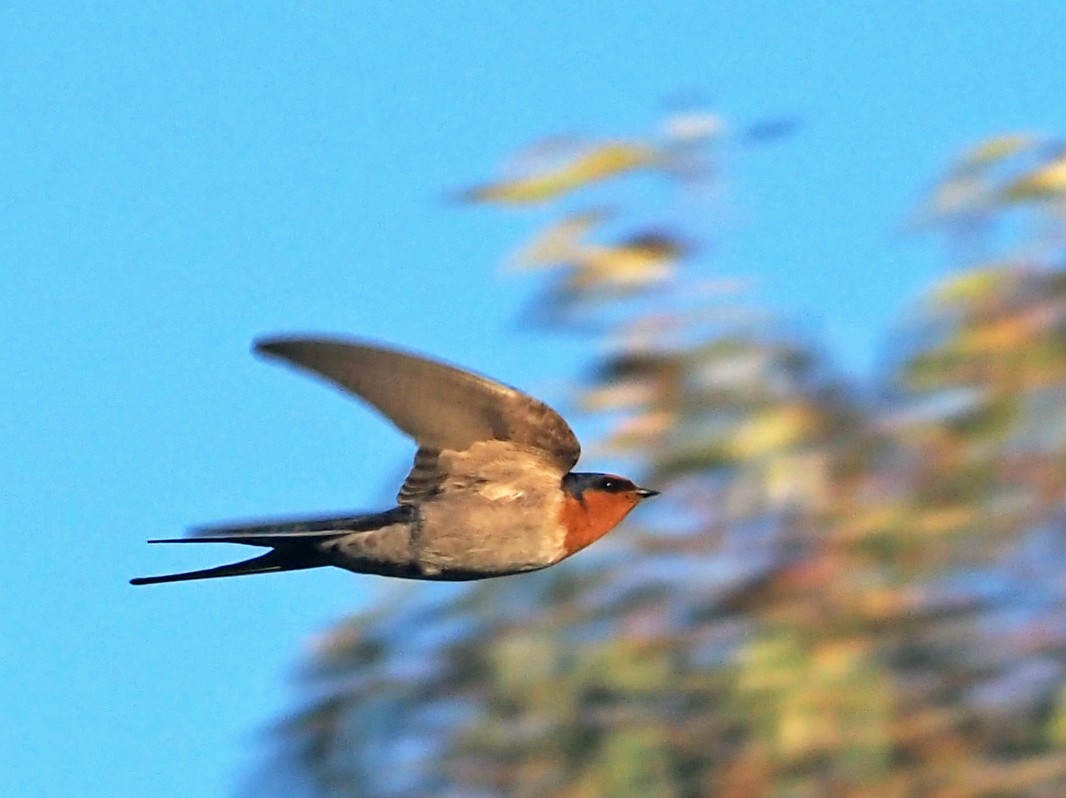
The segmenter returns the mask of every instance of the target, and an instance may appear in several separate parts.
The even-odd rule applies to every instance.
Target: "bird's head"
[[[597,540],[619,524],[632,509],[644,499],[657,495],[658,491],[640,487],[627,478],[611,474],[595,473],[569,473],[563,479],[564,500],[560,519],[565,532],[564,547],[568,556]]]

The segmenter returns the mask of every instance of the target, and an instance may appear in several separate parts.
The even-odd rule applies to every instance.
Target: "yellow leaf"
[[[999,295],[1004,285],[1017,275],[1016,270],[1008,266],[998,264],[970,270],[949,278],[936,288],[933,294],[934,301],[943,303],[972,302],[981,301]]]
[[[1052,199],[1066,194],[1066,148],[1048,162],[1007,185],[1003,190],[1002,195],[1004,199],[1018,201]]]
[[[962,163],[976,167],[982,167],[1006,158],[1032,146],[1038,142],[1037,137],[1026,133],[1015,133],[996,136],[987,139],[974,147],[963,156]]]
[[[771,409],[760,413],[750,420],[742,424],[733,437],[731,443],[731,450],[735,456],[744,459],[755,458],[781,450],[802,440],[809,435],[814,426],[814,417],[807,408],[799,405],[791,405]]]
[[[964,354],[993,353],[1006,354],[1023,351],[1026,347],[1032,344],[1046,325],[1045,314],[1033,311],[1014,315],[981,324],[961,334],[957,342],[957,351]]]
[[[581,240],[590,230],[604,222],[612,214],[604,209],[594,209],[573,214],[550,226],[539,233],[512,257],[511,264],[516,267],[560,265],[573,259],[581,248]]]
[[[917,518],[917,526],[922,533],[931,534],[941,534],[955,532],[965,525],[972,521],[975,515],[975,510],[972,506],[963,504],[945,507],[939,507],[927,510],[919,514]]]
[[[473,188],[461,193],[458,199],[471,202],[489,202],[505,204],[533,204],[543,202],[591,183],[604,180],[630,171],[651,166],[659,160],[659,151],[643,144],[624,142],[606,142],[579,152],[558,166],[538,172],[532,172],[513,180],[503,181]]]
[[[614,246],[589,246],[576,253],[573,259],[575,273],[569,284],[572,289],[584,290],[603,285],[624,288],[638,288],[656,284],[670,277],[673,273],[676,262],[686,253],[687,248],[678,240],[665,233],[654,232],[638,235]]]

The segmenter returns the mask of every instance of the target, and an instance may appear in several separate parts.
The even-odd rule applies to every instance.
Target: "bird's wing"
[[[409,504],[434,489],[442,476],[438,471],[437,454],[442,450],[464,451],[479,441],[508,441],[534,451],[562,473],[571,470],[580,455],[580,443],[564,419],[547,405],[515,389],[485,377],[412,354],[356,342],[337,340],[292,338],[260,340],[254,348],[260,354],[281,359],[320,376],[369,403],[417,442],[420,449],[398,499]]]
[[[401,505],[416,504],[430,496],[438,490],[446,475],[445,470],[440,467],[439,462],[440,449],[420,447],[416,453],[412,467],[397,495],[397,502]]]

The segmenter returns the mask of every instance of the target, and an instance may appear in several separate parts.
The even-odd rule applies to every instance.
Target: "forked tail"
[[[382,513],[233,526],[211,527],[198,530],[190,537],[150,540],[149,543],[231,543],[267,547],[272,550],[247,560],[206,569],[156,576],[134,578],[129,581],[134,585],[142,585],[307,569],[329,565],[328,555],[322,544],[355,532],[365,532],[407,520],[412,511],[411,507],[400,507]]]
[[[263,573],[297,570],[316,567],[327,564],[325,562],[301,561],[295,558],[292,550],[279,548],[245,561],[200,570],[156,576],[134,578],[129,581],[133,585],[143,585],[224,577]]]

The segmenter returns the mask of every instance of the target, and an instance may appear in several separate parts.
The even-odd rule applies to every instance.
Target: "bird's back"
[[[442,465],[447,473],[438,493],[426,499],[419,507],[421,525],[416,543],[419,558],[426,568],[446,572],[460,566],[494,575],[532,570],[552,564],[564,556],[563,544],[565,533],[560,524],[562,503],[561,474],[536,453],[501,441],[484,441],[462,452],[442,453]]]

